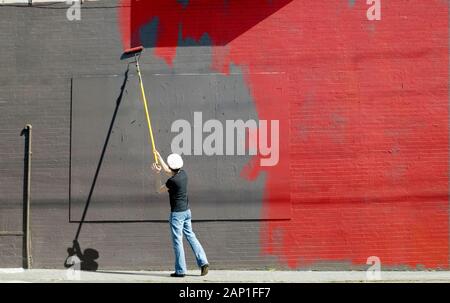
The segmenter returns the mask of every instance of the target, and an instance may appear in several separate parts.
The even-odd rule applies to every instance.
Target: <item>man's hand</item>
[[[159,174],[160,172],[161,174],[162,167],[157,164],[158,163],[153,163],[152,168],[153,171]]]
[[[160,169],[164,170],[165,173],[169,176],[171,176],[171,171],[167,164],[165,162],[163,158],[157,150],[156,149],[153,151],[159,160],[160,168]]]

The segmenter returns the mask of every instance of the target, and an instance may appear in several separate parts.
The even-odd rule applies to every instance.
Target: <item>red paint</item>
[[[239,65],[247,72],[246,79],[253,95],[259,118],[264,120],[281,119],[280,164],[272,168],[263,168],[251,164],[242,173],[252,178],[263,172],[267,173],[265,212],[275,216],[292,199],[293,219],[288,222],[265,222],[261,235],[262,253],[276,255],[292,267],[304,266],[323,261],[345,261],[364,265],[369,256],[379,256],[384,267],[402,265],[432,268],[448,268],[448,165],[448,3],[436,0],[382,1],[382,21],[367,21],[365,1],[359,1],[351,8],[346,1],[272,1],[272,8],[269,1],[228,1],[228,7],[224,7],[223,1],[191,1],[186,10],[176,1],[131,1],[131,10],[121,9],[121,26],[125,49],[138,42],[137,30],[154,16],[159,16],[161,29],[155,54],[171,62],[175,55],[179,23],[183,23],[183,36],[197,39],[207,31],[213,41],[214,59],[212,63],[217,70],[227,73],[231,63]]]
[[[153,0],[149,1],[129,0],[121,0],[120,19],[120,26],[123,39],[123,45],[124,49],[142,45],[140,31],[141,27],[149,23],[156,17],[159,21],[156,55],[165,59],[170,64],[174,58],[180,32],[184,39],[189,38],[198,40],[206,33],[210,36],[213,45],[225,45],[261,21],[292,0],[276,0],[272,1],[260,0],[190,0],[187,8],[175,0]],[[241,16],[237,21],[236,16]],[[257,4],[258,9],[254,10]]]

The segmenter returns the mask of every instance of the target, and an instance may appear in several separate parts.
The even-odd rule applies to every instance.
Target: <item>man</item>
[[[201,245],[192,229],[191,218],[191,212],[189,208],[189,204],[187,192],[187,186],[188,178],[186,172],[181,169],[183,166],[183,161],[180,155],[176,154],[169,155],[167,159],[167,165],[164,161],[159,152],[155,151],[161,165],[154,163],[153,168],[157,176],[156,180],[157,190],[160,193],[168,191],[170,199],[171,212],[169,220],[175,257],[175,272],[170,275],[173,277],[184,277],[187,272],[183,244],[183,232],[193,251],[196,258],[197,264],[201,269],[202,277],[208,273],[209,264],[204,251]],[[170,177],[164,185],[161,181],[161,171],[163,170]]]

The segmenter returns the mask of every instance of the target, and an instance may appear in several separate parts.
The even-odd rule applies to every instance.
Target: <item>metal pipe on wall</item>
[[[25,135],[25,148],[24,171],[24,193],[23,197],[24,201],[23,212],[23,267],[27,269],[31,269],[32,265],[31,240],[30,216],[31,212],[30,205],[31,207],[31,174],[32,152],[32,125],[27,124],[22,132],[22,135]]]

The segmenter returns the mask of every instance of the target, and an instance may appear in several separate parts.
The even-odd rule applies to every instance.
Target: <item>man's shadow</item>
[[[69,255],[65,261],[64,265],[67,269],[73,267],[80,270],[85,271],[97,271],[99,265],[95,260],[99,259],[99,254],[97,250],[90,248],[85,249],[83,253],[77,240],[73,240],[73,246],[68,248],[67,251]]]
[[[99,254],[97,250],[90,248],[85,249],[82,253],[78,240],[91,200],[103,162],[104,157],[106,152],[113,128],[121,102],[122,102],[123,97],[128,80],[129,68],[130,63],[128,63],[127,70],[125,71],[123,83],[122,82],[120,93],[116,100],[116,105],[105,140],[95,173],[86,202],[76,235],[73,241],[73,246],[67,249],[68,255],[65,261],[64,265],[67,269],[80,262],[80,270],[95,271],[98,269],[98,264],[95,260],[99,258]]]

